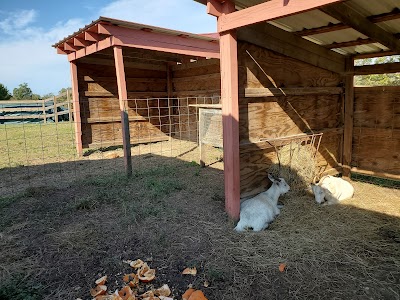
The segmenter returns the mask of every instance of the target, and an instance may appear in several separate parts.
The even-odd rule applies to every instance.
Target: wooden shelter
[[[219,40],[213,36],[194,35],[106,18],[101,18],[55,45],[58,52],[67,54],[71,64],[74,99],[77,103],[85,97],[95,96],[94,92],[81,87],[80,81],[102,80],[98,72],[105,72],[109,78],[116,71],[116,81],[114,85],[118,90],[122,124],[128,124],[124,99],[132,98],[130,93],[139,93],[146,98],[161,91],[153,88],[163,79],[162,93],[168,98],[175,96],[219,93],[219,87],[204,79],[211,74],[221,79],[221,93],[223,129],[225,191],[226,210],[231,217],[238,218],[241,196],[250,195],[264,185],[265,172],[271,162],[275,150],[265,139],[305,134],[324,133],[317,159],[318,169],[325,172],[341,172],[348,177],[351,171],[400,180],[400,115],[400,87],[353,87],[354,75],[400,72],[400,63],[354,67],[354,59],[400,54],[400,11],[396,0],[269,0],[195,0],[206,5],[208,13],[217,17]],[[180,90],[176,79],[186,77],[196,87],[195,91]],[[144,78],[143,69],[149,74],[145,90],[135,90],[139,77]],[[126,158],[129,164],[129,142],[125,140]],[[77,140],[81,139],[81,129],[77,123]],[[75,113],[76,121],[80,118],[78,109]],[[150,40],[149,35],[158,37]],[[206,57],[215,59],[202,60]]]
[[[220,37],[220,52],[225,176],[226,211],[233,217],[238,218],[240,209],[240,195],[261,185],[268,160],[269,147],[262,138],[280,137],[307,132],[325,132],[317,165],[342,171],[348,176],[351,170],[363,173],[400,179],[400,140],[399,97],[400,87],[353,88],[354,75],[365,74],[400,72],[400,63],[354,67],[354,59],[400,54],[400,19],[399,2],[394,0],[269,0],[195,0],[207,6],[207,13],[217,17]]]
[[[179,123],[177,114],[173,110],[188,110],[189,97],[210,96],[220,95],[219,72],[219,51],[218,38],[213,35],[200,35],[108,18],[102,17],[57,43],[53,45],[59,54],[67,54],[71,68],[72,90],[74,102],[74,113],[77,153],[82,156],[83,148],[100,147],[123,144],[127,173],[131,172],[130,144],[135,142],[144,143],[162,141],[173,135],[173,131],[180,131],[173,126],[185,126],[185,119],[192,118],[188,113],[179,116]],[[176,103],[182,97],[187,98]],[[183,106],[181,101],[187,101]]]

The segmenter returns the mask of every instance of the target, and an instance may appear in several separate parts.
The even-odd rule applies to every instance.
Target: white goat
[[[280,212],[278,205],[278,200],[279,196],[286,193],[291,189],[283,178],[275,179],[268,173],[268,178],[272,181],[272,186],[268,190],[257,195],[241,203],[240,220],[235,228],[235,230],[239,232],[244,230],[247,228],[253,228],[254,231],[260,231],[266,229],[268,226]]]
[[[313,184],[311,185],[313,193],[314,193],[316,202],[320,204],[327,205],[336,204],[344,200],[352,198],[354,193],[354,189],[352,185],[347,181],[341,178],[328,175],[323,177],[317,184]]]

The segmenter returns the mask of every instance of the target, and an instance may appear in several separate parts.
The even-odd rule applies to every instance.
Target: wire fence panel
[[[80,110],[81,122],[57,120],[59,122],[21,123],[8,123],[0,124],[0,190],[2,197],[25,191],[28,187],[65,186],[70,186],[73,181],[83,178],[115,172],[124,173],[124,161],[121,113],[118,99],[107,99],[84,97],[80,98]],[[158,98],[132,99],[126,100],[126,111],[129,121],[129,135],[131,150],[133,172],[138,172],[150,166],[172,163],[177,159],[196,163],[200,162],[199,139],[199,105],[219,105],[220,97],[186,97],[184,98]],[[81,156],[77,156],[78,143],[75,132],[78,128],[82,133],[81,137],[83,152]],[[209,150],[211,156],[222,157],[222,150],[212,146]],[[218,168],[223,168],[221,163]]]

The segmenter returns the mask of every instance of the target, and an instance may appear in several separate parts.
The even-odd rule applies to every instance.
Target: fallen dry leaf
[[[90,294],[94,297],[96,297],[96,296],[105,294],[107,290],[107,287],[104,285],[100,285],[96,286],[96,288],[90,290]]]
[[[197,270],[196,267],[192,267],[194,268],[187,268],[183,270],[182,274],[185,275],[191,275],[195,276],[197,274]]]
[[[146,267],[139,269],[137,274],[140,281],[144,282],[145,283],[149,282],[155,279],[155,269],[149,269],[146,263]]]
[[[119,297],[123,298],[121,299],[124,300],[129,300],[134,299],[133,296],[134,296],[133,292],[129,286],[124,286],[118,293]]]
[[[194,290],[196,289],[190,288],[182,295],[182,300],[188,300],[192,293],[196,291]]]
[[[193,292],[190,296],[188,300],[209,300],[205,297],[204,293],[201,290],[197,290]]]
[[[169,297],[163,296],[159,296],[159,299],[162,300],[174,300],[174,299]]]
[[[97,285],[104,285],[107,280],[107,276],[108,275],[104,276],[96,280],[95,283]]]
[[[286,264],[285,263],[281,263],[279,266],[279,270],[280,272],[284,272],[286,268]]]
[[[123,277],[123,281],[128,284],[131,288],[134,288],[138,286],[139,282],[139,278],[137,274],[133,273],[129,274],[125,274]]]
[[[158,296],[169,296],[171,293],[171,291],[168,285],[166,284],[164,284],[164,285],[154,291],[154,294]]]
[[[147,265],[147,263],[144,263],[141,259],[138,259],[134,261],[130,261],[130,263],[129,263],[131,267],[136,269],[139,268],[140,268],[145,264]]]

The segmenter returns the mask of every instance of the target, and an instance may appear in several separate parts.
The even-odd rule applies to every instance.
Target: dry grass
[[[272,164],[268,171],[278,177],[283,177],[290,186],[292,190],[301,190],[308,184],[312,182],[316,173],[316,168],[314,162],[314,150],[308,145],[302,145],[296,142],[293,142],[278,149],[276,158],[272,162]]]
[[[190,283],[204,291],[209,299],[400,299],[400,191],[354,181],[356,197],[340,205],[323,207],[317,205],[310,194],[300,191],[291,191],[281,199],[285,205],[280,215],[265,232],[257,233],[250,232],[237,235],[233,230],[234,225],[224,212],[222,171],[211,168],[201,169],[196,164],[153,155],[144,159],[148,166],[129,179],[117,173],[113,175],[92,175],[83,180],[71,181],[68,187],[31,188],[19,195],[0,200],[0,292],[15,287],[13,299],[91,299],[87,292],[99,275],[110,275],[109,289],[121,287],[121,274],[130,270],[121,260],[140,258],[150,261],[150,265],[158,270],[155,287],[167,282],[177,300]],[[196,266],[199,272],[196,277],[180,275],[183,267]],[[281,273],[278,269],[279,263],[287,263],[287,269]],[[208,288],[203,287],[204,280],[211,282]],[[108,161],[94,161],[90,163],[103,164]]]

